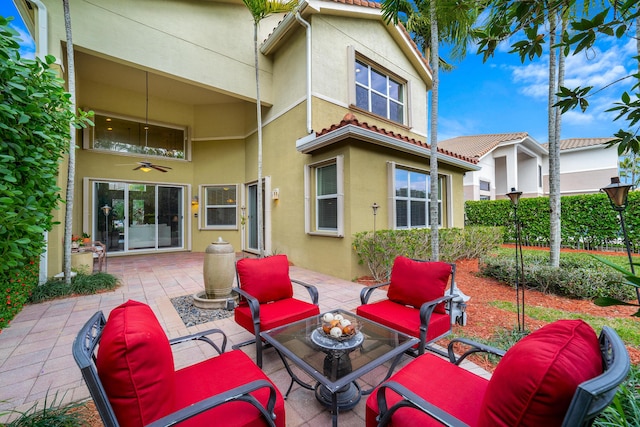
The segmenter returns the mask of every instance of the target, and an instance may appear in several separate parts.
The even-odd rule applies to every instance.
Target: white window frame
[[[83,149],[118,155],[126,156],[149,157],[163,160],[180,161],[191,161],[191,140],[188,126],[183,126],[156,121],[149,120],[147,123],[151,126],[163,127],[182,131],[184,139],[183,144],[184,157],[163,156],[159,156],[152,153],[142,153],[122,151],[117,151],[99,148],[94,148],[95,130],[95,126],[89,126],[83,129],[82,138],[82,143]],[[135,117],[108,112],[95,110],[94,114],[98,116],[110,117],[112,118],[126,120],[144,125],[145,121]]]
[[[344,156],[340,155],[335,157],[310,164],[305,165],[304,170],[305,206],[305,233],[309,235],[313,235],[344,238]],[[317,169],[332,164],[336,164],[337,194],[334,196],[337,197],[337,229],[318,229],[318,216],[317,203],[318,199],[317,190]]]
[[[398,124],[408,126],[408,116],[409,104],[408,100],[409,88],[408,82],[393,73],[362,56],[353,52],[350,56],[350,60],[352,68],[350,81],[352,106],[377,116]],[[387,93],[382,93],[371,87],[371,69],[383,75],[387,78],[387,82],[390,80],[400,85],[403,100],[400,101],[390,96],[388,90]],[[386,99],[387,102],[386,115],[380,115],[372,111],[372,103],[371,98],[372,92]],[[368,96],[368,104],[366,108],[357,105],[357,97],[356,90],[357,86],[367,90]],[[368,79],[367,85],[356,81],[355,75],[358,64],[367,67]],[[401,121],[390,118],[390,103],[400,104],[402,111]],[[386,83],[388,88],[390,84]]]
[[[389,229],[409,229],[430,228],[430,221],[429,217],[430,213],[430,194],[430,173],[429,171],[403,165],[399,165],[394,162],[388,162],[389,189],[388,187],[390,213],[389,218]],[[396,196],[396,170],[401,170],[425,175],[427,179],[427,195],[426,199],[422,199],[412,198],[409,191],[407,196]],[[411,202],[417,200],[424,200],[426,216],[426,226],[411,226],[410,208]],[[438,200],[439,210],[439,218],[438,222],[439,228],[443,226],[444,215],[443,194],[447,185],[447,177],[443,175],[439,175],[439,196]],[[397,219],[398,215],[396,203],[397,200],[406,200],[408,212],[407,219],[407,226],[397,226]]]
[[[199,187],[200,201],[202,205],[200,209],[202,213],[202,229],[207,230],[238,230],[238,203],[241,196],[238,188],[238,184],[204,184]],[[231,188],[232,186],[235,190],[235,196],[234,203],[222,205],[210,204],[207,199],[208,189],[213,188]],[[208,214],[210,208],[219,209],[234,209],[233,219],[234,217],[234,224],[220,225],[208,225]]]

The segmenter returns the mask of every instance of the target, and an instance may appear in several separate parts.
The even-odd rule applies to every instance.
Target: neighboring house
[[[439,142],[439,148],[477,159],[481,170],[465,174],[464,181],[465,200],[492,200],[505,198],[507,193],[513,188],[523,192],[523,197],[549,196],[548,144],[540,144],[525,132],[514,133],[462,136]],[[612,138],[581,138],[560,140],[560,195],[584,194],[595,193],[610,182],[610,177],[618,175],[618,157],[616,148],[606,148],[602,145]]]
[[[302,1],[295,13],[267,18],[261,22],[259,67],[263,121],[263,206],[257,207],[257,157],[256,100],[252,18],[240,0],[213,1],[151,0],[145,2],[116,0],[70,1],[75,51],[78,107],[95,112],[95,127],[82,131],[77,152],[73,233],[86,232],[108,245],[109,256],[172,251],[202,251],[220,236],[239,250],[256,253],[258,232],[263,233],[266,253],[285,253],[295,265],[350,279],[367,273],[352,249],[352,235],[374,228],[373,203],[381,205],[377,212],[378,228],[427,227],[430,149],[423,141],[427,132],[427,92],[431,86],[431,73],[425,60],[403,27],[384,23],[378,3],[355,1]],[[474,159],[440,150],[439,174],[442,227],[464,226],[463,174],[479,170]],[[59,0],[20,1],[17,5],[34,34],[39,55],[50,54],[63,59],[65,34],[62,4]],[[48,235],[48,276],[62,269],[62,226],[58,226]],[[264,211],[264,230],[258,230],[256,216],[259,208]],[[162,172],[139,162],[151,162],[167,172]],[[66,188],[64,167],[59,186]],[[62,211],[57,211],[55,220],[64,221]],[[102,206],[112,208],[105,216]]]
[[[613,138],[577,138],[560,140],[560,186],[562,195],[584,194],[597,193],[602,188],[609,185],[611,177],[619,176],[619,160],[617,147],[605,148],[604,144]],[[548,156],[544,164],[545,175],[543,179],[544,193],[549,195]],[[548,149],[548,144],[543,144],[543,148]]]
[[[525,132],[463,136],[439,142],[438,147],[445,150],[456,152],[468,157],[477,159],[481,170],[466,173],[464,179],[464,194],[465,200],[493,200],[503,198],[513,188],[523,192],[523,197],[538,197],[543,195],[543,167],[544,159],[547,155],[547,150]]]

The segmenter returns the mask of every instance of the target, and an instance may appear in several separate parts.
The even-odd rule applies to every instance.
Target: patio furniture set
[[[331,411],[333,426],[338,424],[338,414],[355,406],[366,396],[366,426],[451,425],[455,426],[588,425],[610,403],[629,370],[629,356],[619,336],[606,326],[599,336],[582,320],[559,320],[528,335],[506,352],[462,338],[452,339],[444,352],[432,344],[450,333],[453,320],[448,304],[454,299],[455,264],[396,258],[389,283],[362,289],[361,304],[354,313],[337,308],[321,315],[318,305],[318,291],[314,286],[290,280],[287,256],[280,255],[257,259],[244,258],[235,264],[240,302],[234,313],[235,321],[254,336],[226,352],[227,336],[216,328],[170,341],[149,306],[130,300],[110,312],[108,320],[98,311],[81,329],[73,344],[73,353],[105,426],[228,425],[251,426],[255,425],[286,426],[284,401],[295,384],[314,392],[317,400]],[[218,355],[175,371],[171,345],[195,340],[206,342]],[[269,345],[277,351],[292,381],[284,396],[262,370],[262,351]],[[502,357],[490,381],[459,367],[468,355],[483,352]],[[388,373],[377,388],[363,390],[358,379],[389,361]],[[294,298],[292,282],[308,290],[311,303]],[[256,363],[238,348],[250,344],[256,345]],[[373,293],[388,285],[386,298],[369,303]],[[404,354],[416,358],[393,374]],[[313,380],[310,384],[295,373],[300,369]]]

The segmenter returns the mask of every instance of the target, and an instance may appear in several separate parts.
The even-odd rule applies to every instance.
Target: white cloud
[[[23,28],[11,22],[10,26],[19,33],[17,34],[21,40],[19,40],[20,47],[19,52],[21,57],[31,59],[35,58],[35,44],[29,32]]]

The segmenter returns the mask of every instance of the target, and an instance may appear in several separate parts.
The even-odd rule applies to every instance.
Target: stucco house
[[[257,120],[252,18],[240,0],[151,0],[143,2],[120,0],[70,0],[79,108],[95,111],[95,126],[78,134],[73,233],[87,232],[108,246],[109,257],[153,252],[202,251],[220,236],[238,251],[257,252],[257,235],[262,232],[266,253],[286,253],[293,264],[350,279],[366,273],[352,249],[352,235],[373,228],[372,204],[378,203],[378,228],[427,227],[430,152],[424,140],[427,133],[427,92],[432,84],[429,66],[403,27],[384,23],[378,4],[364,1],[302,0],[295,12],[266,18],[259,26],[259,68],[263,125],[263,206],[257,206]],[[59,58],[61,71],[66,78],[65,33],[62,2],[55,0],[18,0],[16,4],[35,37],[38,55],[51,54]],[[464,220],[463,174],[480,169],[474,159],[442,149],[438,155],[442,227],[463,227]],[[62,271],[62,226],[49,233],[47,254],[42,266],[49,276]],[[264,211],[264,227],[259,231],[256,220],[258,208]],[[55,212],[56,220],[63,221],[62,212]],[[59,186],[67,187],[63,172]]]
[[[477,159],[480,170],[466,173],[464,179],[464,200],[492,200],[505,198],[507,193],[513,188],[523,192],[523,197],[549,196],[549,161],[548,144],[540,144],[526,132],[462,136],[438,142],[439,148],[459,153],[464,156]],[[609,183],[610,177],[618,175],[618,157],[616,147],[606,148],[603,144],[612,138],[574,138],[560,141],[560,195],[587,194],[597,192]]]

